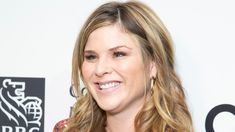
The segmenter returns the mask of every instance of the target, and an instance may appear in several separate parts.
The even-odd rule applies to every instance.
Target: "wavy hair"
[[[158,16],[149,7],[142,3],[137,1],[129,1],[127,2],[108,2],[98,7],[89,17],[82,28],[76,42],[73,54],[72,66],[72,82],[74,85],[77,95],[79,96],[73,110],[73,114],[65,131],[74,132],[94,132],[105,131],[106,116],[104,111],[98,106],[88,91],[88,93],[84,95],[80,92],[80,79],[83,79],[81,74],[82,68],[84,49],[89,36],[93,31],[101,27],[118,23],[127,32],[135,35],[139,42],[143,58],[143,60],[153,61],[155,63],[157,70],[156,77],[153,85],[150,98],[146,99],[143,107],[135,117],[135,130],[139,132],[194,132],[193,128],[191,116],[186,103],[184,91],[180,80],[175,71],[174,62],[174,58],[173,43],[170,34]]]

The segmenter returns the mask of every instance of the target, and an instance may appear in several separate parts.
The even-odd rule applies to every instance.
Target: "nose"
[[[112,72],[111,63],[107,58],[100,58],[96,65],[95,71],[95,75],[99,77],[101,77],[107,74],[110,74]]]

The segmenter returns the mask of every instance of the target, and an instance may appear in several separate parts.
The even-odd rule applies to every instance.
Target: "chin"
[[[108,103],[98,103],[98,106],[103,110],[106,112],[111,113],[117,113],[119,110],[120,112],[119,105],[112,102]]]

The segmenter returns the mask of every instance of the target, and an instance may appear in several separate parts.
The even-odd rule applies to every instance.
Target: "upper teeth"
[[[100,88],[102,89],[106,89],[114,87],[120,84],[117,82],[110,82],[112,83],[100,84]]]

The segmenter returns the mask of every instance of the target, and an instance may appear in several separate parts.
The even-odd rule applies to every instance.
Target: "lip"
[[[100,81],[94,82],[96,89],[97,92],[105,94],[106,92],[106,94],[111,93],[119,89],[121,84],[122,84],[122,82],[117,80],[111,80],[107,81]],[[113,88],[102,89],[101,90],[100,85],[108,84],[109,83],[119,83],[118,86],[113,87]]]

